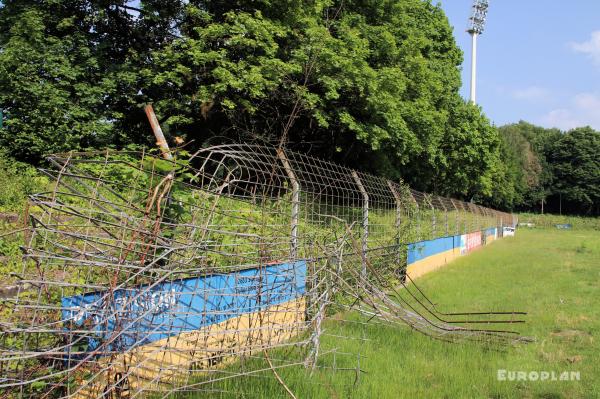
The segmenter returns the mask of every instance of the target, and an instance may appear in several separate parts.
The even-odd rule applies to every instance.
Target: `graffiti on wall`
[[[306,282],[306,262],[283,263],[219,274],[161,282],[136,287],[94,292],[62,298],[62,318],[72,352],[64,359],[70,365],[87,362],[102,367],[80,392],[80,397],[95,397],[107,386],[126,383],[116,378],[120,375],[128,375],[126,385],[132,389],[165,383],[184,376],[194,369],[206,369],[225,362],[234,353],[259,347],[265,343],[282,342],[297,334],[304,322]],[[205,342],[207,350],[197,350],[197,342]],[[130,368],[133,363],[141,365],[135,371]],[[83,335],[77,331],[87,331]]]

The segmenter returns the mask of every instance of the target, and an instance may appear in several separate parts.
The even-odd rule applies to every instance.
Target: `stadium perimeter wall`
[[[455,259],[470,253],[485,245],[489,244],[502,236],[501,230],[496,227],[492,227],[482,230],[463,234],[444,237],[412,243],[408,245],[407,264],[407,273],[412,280],[446,265]]]

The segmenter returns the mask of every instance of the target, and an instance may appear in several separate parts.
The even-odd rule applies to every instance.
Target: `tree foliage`
[[[528,207],[538,203],[547,195],[546,188],[549,182],[548,168],[543,157],[544,151],[543,144],[548,134],[555,133],[559,134],[557,130],[547,130],[522,121],[518,123],[500,127],[501,143],[501,156],[506,166],[505,172],[507,177],[508,192],[504,197],[507,207],[521,206]]]
[[[111,145],[121,146],[134,142],[144,142],[145,133],[128,129],[134,126],[139,128],[143,113],[141,107],[143,100],[139,93],[141,87],[140,68],[147,60],[149,52],[169,42],[168,33],[172,25],[165,29],[162,14],[173,14],[173,5],[156,1],[146,1],[143,10],[136,17],[126,0],[5,0],[0,6],[0,106],[4,111],[4,129],[0,131],[0,145],[9,148],[17,158],[37,163],[45,153]]]
[[[459,97],[461,52],[456,45],[448,21],[440,8],[420,0],[400,1],[325,1],[306,3],[274,2],[238,2],[205,1],[199,6],[191,2],[184,10],[182,37],[154,55],[154,62],[144,71],[149,80],[148,92],[161,94],[153,98],[159,112],[171,128],[203,143],[221,136],[260,142],[277,142],[284,131],[291,146],[393,178],[403,178],[416,188],[447,194],[469,196],[489,196],[498,135],[478,108],[466,103]]]
[[[600,215],[600,132],[595,131],[589,127],[584,127],[571,130],[563,135],[556,141],[550,145],[547,157],[552,169],[553,178],[552,195],[551,199],[555,208],[557,199],[562,202],[561,208],[572,213],[595,214]]]
[[[103,113],[105,96],[115,88],[101,73],[98,60],[86,39],[77,33],[60,37],[47,33],[47,15],[35,9],[26,9],[16,17],[0,53],[0,102],[8,117],[4,124],[6,128],[0,136],[0,143],[14,151],[14,155],[22,159],[35,158],[48,151],[64,151],[107,142],[112,129],[111,124]],[[57,21],[52,28],[58,33],[72,30],[72,19],[66,18]]]
[[[505,206],[510,209],[541,210],[543,200],[546,212],[562,212],[576,214],[600,214],[600,157],[600,133],[589,127],[580,128],[565,132],[555,129],[546,129],[522,121],[516,124],[508,125],[499,128],[502,140],[502,155],[506,169],[505,186],[514,194],[497,197],[506,199]]]
[[[277,143],[283,140],[289,147],[396,179],[401,178],[417,189],[510,207],[522,201],[526,188],[510,186],[513,180],[529,181],[505,163],[502,157],[510,152],[480,108],[464,101],[459,95],[462,53],[454,41],[453,32],[441,8],[425,0],[316,0],[308,2],[285,0],[140,0],[7,0],[0,7],[0,105],[5,111],[5,128],[0,131],[0,146],[9,148],[15,157],[38,163],[43,153],[111,145],[152,144],[151,134],[141,108],[152,101],[168,138],[177,135],[191,142],[189,149],[226,141]]]

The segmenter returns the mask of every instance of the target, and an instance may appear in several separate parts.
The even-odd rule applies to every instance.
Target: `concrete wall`
[[[190,375],[190,370],[201,371],[229,363],[237,355],[284,342],[301,331],[304,325],[306,302],[306,261],[299,261],[294,264],[281,263],[227,273],[182,279],[109,291],[101,291],[62,298],[62,320],[67,329],[75,331],[84,326],[93,329],[93,334],[68,334],[67,338],[74,347],[81,348],[81,353],[71,355],[64,361],[72,366],[88,360],[96,372],[93,378],[88,378],[78,392],[77,398],[97,398],[108,387],[117,383],[121,390],[160,390],[162,385],[179,383]]]
[[[437,269],[447,264],[458,257],[465,255],[483,246],[492,242],[498,238],[498,230],[495,226],[481,231],[477,231],[465,234],[445,237],[408,244],[407,265],[407,274],[413,279]]]

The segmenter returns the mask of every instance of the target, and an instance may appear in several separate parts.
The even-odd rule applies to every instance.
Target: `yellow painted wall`
[[[116,390],[122,390],[123,397],[127,393],[131,395],[138,391],[163,391],[173,386],[180,386],[190,375],[192,369],[194,374],[202,375],[212,369],[216,369],[234,360],[236,355],[266,348],[282,343],[299,334],[304,327],[306,303],[305,297],[284,303],[272,306],[260,312],[246,314],[194,331],[187,332],[135,348],[125,353],[101,358],[82,366],[87,376],[81,376],[80,386],[72,398],[90,399],[102,396],[107,386],[114,391],[113,385],[123,375],[127,375],[127,381],[122,381]]]
[[[458,257],[462,256],[460,248],[456,246],[456,248],[434,255],[430,256],[408,265],[407,272],[411,279],[414,279],[444,266]],[[486,245],[492,242],[496,239],[492,234],[486,238]],[[471,251],[481,248],[481,246]]]
[[[418,261],[411,264],[407,267],[407,273],[411,279],[414,279],[439,268],[445,265],[460,256],[460,248],[456,248],[434,255],[428,257]]]

